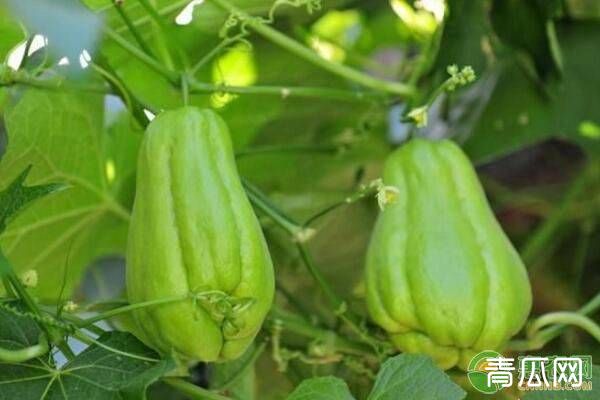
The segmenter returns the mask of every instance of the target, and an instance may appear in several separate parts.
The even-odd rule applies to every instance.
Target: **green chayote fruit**
[[[413,139],[393,153],[385,163],[383,182],[399,189],[396,201],[385,208],[378,218],[368,249],[366,271],[367,299],[369,312],[374,321],[386,330],[395,346],[403,352],[429,354],[441,368],[447,369],[457,365],[464,369],[473,355],[482,350],[500,350],[507,341],[522,328],[531,309],[531,290],[527,274],[522,261],[495,218],[471,163],[459,147],[448,140],[434,142],[421,139]]]
[[[212,111],[187,107],[161,113],[148,126],[139,154],[136,195],[131,220],[127,254],[127,291],[130,303],[136,303],[164,299],[175,299],[169,303],[137,309],[133,312],[134,331],[145,343],[163,353],[172,354],[187,360],[218,361],[233,359],[241,355],[254,339],[271,305],[274,294],[273,266],[260,226],[238,176],[227,126],[221,118]]]

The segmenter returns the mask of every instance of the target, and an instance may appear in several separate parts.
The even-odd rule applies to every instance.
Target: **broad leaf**
[[[556,80],[543,87],[530,79],[517,64],[512,63],[503,72],[490,101],[472,135],[465,144],[465,148],[475,161],[484,161],[504,155],[532,143],[540,141],[552,136],[566,137],[579,143],[589,154],[600,155],[600,139],[581,130],[582,124],[589,123],[600,124],[600,78],[596,56],[598,44],[600,40],[600,24],[580,23],[576,25],[567,24],[559,26],[558,35],[564,58],[564,71],[562,80]]]
[[[60,181],[72,186],[69,190],[38,201],[18,216],[0,238],[0,242],[7,256],[18,272],[27,269],[36,269],[39,276],[39,285],[33,289],[36,295],[45,300],[56,299],[65,280],[65,293],[68,297],[78,282],[82,271],[93,259],[103,255],[121,253],[125,245],[129,211],[116,200],[111,184],[107,178],[107,158],[104,145],[102,97],[88,94],[52,93],[28,89],[17,103],[7,109],[5,119],[8,136],[8,148],[0,164],[0,187],[5,186],[18,173],[29,164],[34,165],[29,181],[34,185]],[[115,170],[113,179],[117,182],[122,171]]]
[[[398,399],[409,400],[460,400],[465,398],[466,394],[461,388],[451,381],[449,377],[434,364],[430,357],[421,355],[401,354],[386,361],[382,366],[368,400],[394,400]]]
[[[101,26],[101,19],[82,6],[79,2],[66,0],[43,1],[39,0],[7,0],[14,16],[20,18],[30,32],[44,35],[48,38],[49,46],[54,52],[57,57],[67,56],[73,63],[77,61],[82,50],[86,49],[91,55],[95,46]]]
[[[304,380],[286,400],[353,400],[354,398],[350,392],[346,383],[341,379],[333,377],[321,377]]]
[[[17,350],[38,344],[38,342],[41,331],[37,323],[31,318],[24,314],[24,308],[17,302],[5,302],[0,305],[0,347],[11,350]],[[4,392],[3,385],[0,381],[0,399],[4,399],[2,396]],[[0,376],[7,367],[0,362]],[[46,360],[52,367],[52,360]],[[24,398],[31,398],[26,396]]]
[[[109,332],[96,339],[104,346],[92,345],[60,368],[56,368],[51,361],[41,359],[31,360],[25,364],[13,365],[0,362],[0,400],[27,399],[79,399],[112,400],[144,400],[147,386],[162,376],[175,366],[171,360],[160,360],[159,356],[128,333],[116,332]],[[0,310],[0,317],[3,322],[0,326],[12,326],[4,319],[13,317]],[[119,353],[110,350],[106,347],[119,351]],[[0,335],[7,332],[0,331]]]
[[[24,39],[24,33],[17,20],[9,13],[7,8],[0,5],[0,62],[4,62],[8,54],[20,41]]]
[[[7,188],[0,192],[0,233],[4,232],[8,220],[24,209],[29,203],[50,193],[63,189],[64,185],[56,183],[32,186],[24,186],[23,184],[32,167],[29,166],[18,176],[15,179]]]

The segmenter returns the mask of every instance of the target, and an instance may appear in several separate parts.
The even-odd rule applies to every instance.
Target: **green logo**
[[[474,356],[469,364],[467,375],[470,382],[475,389],[486,394],[493,394],[502,389],[502,385],[492,382],[487,376],[492,372],[487,370],[489,358],[498,358],[503,356],[500,353],[489,350],[481,352]]]

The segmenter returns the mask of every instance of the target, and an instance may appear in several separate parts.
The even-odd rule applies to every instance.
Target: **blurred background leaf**
[[[41,0],[6,0],[14,16],[20,19],[26,26],[30,34],[40,34],[48,38],[48,47],[56,58],[66,57],[73,63],[79,62],[79,56],[84,49],[93,54],[99,37],[102,21],[98,15],[91,12],[77,1],[69,0],[55,0],[50,2]]]
[[[34,164],[27,184],[36,185],[60,181],[69,185],[71,189],[40,200],[16,217],[1,237],[1,243],[6,254],[19,273],[30,268],[38,271],[39,284],[34,290],[35,294],[45,300],[56,300],[64,282],[66,296],[70,296],[79,281],[83,270],[91,261],[104,254],[123,253],[127,229],[128,209],[118,202],[116,194],[111,190],[111,185],[123,171],[117,170],[114,161],[112,174],[107,175],[108,157],[103,144],[106,139],[103,133],[103,108],[102,97],[64,93],[51,93],[35,90],[26,90],[6,112],[4,116],[8,138],[8,149],[0,163],[0,186],[4,187],[11,178],[29,164]],[[112,150],[124,155],[126,147],[112,144]],[[39,249],[33,253],[32,248]]]

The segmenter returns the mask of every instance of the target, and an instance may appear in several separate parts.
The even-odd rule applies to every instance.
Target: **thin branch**
[[[185,54],[179,46],[179,43],[174,43],[169,39],[167,26],[166,26],[162,16],[157,11],[151,3],[147,0],[138,0],[138,1],[146,11],[155,24],[158,28],[158,44],[164,55],[168,68],[174,68],[173,58],[170,50],[175,49],[180,60],[185,66],[187,63],[187,58]]]
[[[76,324],[79,328],[87,327],[99,321],[107,319],[124,313],[128,313],[134,310],[142,308],[171,303],[184,301],[190,298],[189,294],[180,296],[172,297],[135,303],[120,307],[104,312],[92,317],[78,321]]]
[[[559,322],[558,324],[550,327],[539,330],[534,336],[524,340],[517,340],[511,341],[507,344],[506,349],[514,351],[518,351],[537,350],[542,348],[549,342],[560,335],[568,326],[568,325]],[[584,315],[589,315],[600,309],[600,292],[590,300],[587,303],[577,310],[577,314]]]
[[[330,145],[283,145],[285,146],[277,145],[266,145],[264,146],[252,147],[236,151],[235,155],[237,159],[251,156],[268,154],[291,153],[310,153],[327,154],[332,155],[336,154],[344,148],[344,146]]]
[[[238,86],[218,85],[199,82],[190,78],[189,84],[191,93],[213,93],[217,92],[235,94],[275,95],[284,99],[289,97],[312,98],[357,102],[365,102],[377,100],[384,100],[385,96],[380,93],[374,92],[357,91],[338,89],[332,89],[320,87],[267,86]]]
[[[129,358],[150,362],[158,362],[161,360],[126,352],[107,345],[89,336],[81,331],[76,331],[72,333],[73,337],[84,343],[88,345],[95,345],[108,351]]]
[[[137,47],[133,45],[113,30],[107,27],[104,30],[107,35],[110,38],[121,47],[142,62],[166,78],[170,83],[177,85],[179,84],[180,74],[167,68],[158,61]]]
[[[304,229],[304,228],[282,212],[275,205],[271,203],[270,199],[251,183],[246,180],[242,179],[242,183],[250,200],[253,205],[264,213],[273,220],[276,224],[282,228],[293,237],[298,237]]]
[[[285,35],[266,24],[261,20],[253,17],[226,0],[211,0],[220,7],[243,20],[243,23],[267,39],[313,64],[334,74],[357,83],[361,85],[372,89],[408,97],[413,96],[415,92],[414,87],[402,83],[386,81],[378,79],[342,64],[331,62],[321,57],[311,49]]]
[[[542,315],[535,320],[530,326],[531,336],[533,337],[545,326],[554,324],[569,325],[576,326],[584,330],[599,342],[600,342],[600,326],[588,317],[576,312],[567,312],[564,311],[560,312],[554,312]]]
[[[153,52],[146,43],[137,29],[134,25],[129,17],[123,9],[123,1],[113,0],[114,9],[116,9],[121,18],[127,27],[129,31],[133,36],[135,40],[141,48],[147,55],[152,56]]]
[[[192,67],[190,71],[190,75],[195,76],[204,65],[205,65],[224,49],[231,44],[240,40],[248,34],[245,33],[241,33],[234,36],[223,40],[214,48],[205,55]]]
[[[106,60],[100,54],[97,58],[97,63],[91,63],[92,67],[106,80],[113,89],[114,92],[118,94],[131,113],[141,126],[145,127],[149,122],[144,112],[144,107],[135,97],[107,60]]]
[[[105,94],[112,93],[111,89],[105,85],[85,84],[73,83],[61,78],[59,79],[42,79],[33,77],[27,74],[18,74],[16,73],[5,81],[0,82],[0,87],[5,86],[10,86],[16,84],[24,85],[39,89],[52,90],[79,91],[89,92],[101,94]]]
[[[41,333],[38,338],[38,344],[37,344],[23,348],[15,349],[8,349],[0,346],[0,361],[14,363],[22,363],[41,356],[49,352],[49,345],[47,340],[45,334]]]
[[[336,351],[343,353],[368,357],[373,357],[374,355],[369,346],[350,340],[345,337],[338,335],[335,331],[319,328],[311,324],[289,312],[281,309],[277,306],[273,306],[268,318],[273,321],[280,321],[285,329],[298,335],[315,340],[322,340],[331,339]]]
[[[289,233],[296,243],[300,256],[312,277],[316,282],[318,286],[334,309],[335,315],[348,325],[358,336],[363,341],[369,345],[380,355],[385,344],[372,337],[359,326],[358,321],[358,317],[348,309],[345,301],[339,297],[314,263],[310,254],[303,243],[314,234],[314,230],[310,228],[300,225],[284,213],[271,203],[268,197],[255,187],[243,180],[244,186],[251,202],[257,208],[273,219],[273,221]]]

